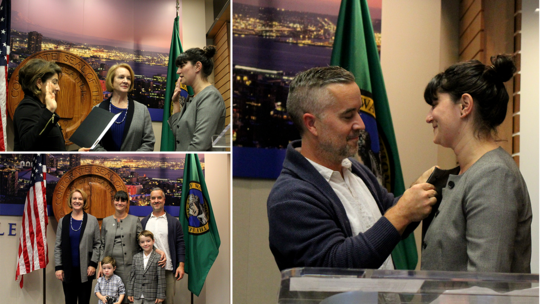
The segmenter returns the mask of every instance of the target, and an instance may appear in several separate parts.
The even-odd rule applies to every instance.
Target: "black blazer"
[[[51,113],[35,96],[26,95],[16,108],[13,119],[14,123],[14,151],[66,151],[65,142],[60,125],[58,123],[60,117],[55,113]]]
[[[88,265],[97,269],[99,258],[100,235],[98,220],[93,216],[84,212],[80,231],[79,250],[80,276],[83,283],[94,279],[95,275],[90,277],[86,276]],[[70,231],[70,226],[71,212],[59,220],[57,230],[55,246],[55,271],[63,269],[66,282],[71,279],[73,274],[71,244],[69,235]]]

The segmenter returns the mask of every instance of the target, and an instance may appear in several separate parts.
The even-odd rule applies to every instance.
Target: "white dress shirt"
[[[167,259],[165,267],[165,270],[173,271],[173,267],[170,252],[168,241],[168,223],[166,213],[161,216],[157,217],[152,213],[148,221],[145,229],[150,231],[154,234],[155,246],[159,249],[165,253]]]
[[[342,160],[342,168],[343,178],[340,172],[332,170],[311,160],[306,158],[314,167],[326,180],[330,185],[343,205],[350,223],[353,235],[357,235],[366,231],[372,227],[382,216],[378,206],[370,191],[362,179],[353,173],[351,168],[353,163],[348,159]],[[393,263],[390,254],[379,269],[394,269]]]

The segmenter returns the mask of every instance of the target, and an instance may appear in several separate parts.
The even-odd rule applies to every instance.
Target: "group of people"
[[[120,191],[115,194],[113,201],[115,213],[103,219],[101,230],[96,217],[85,212],[88,206],[87,195],[81,188],[72,191],[67,203],[73,211],[59,219],[54,253],[56,278],[62,281],[66,303],[90,303],[92,282],[96,275],[98,279],[94,292],[101,304],[109,304],[108,297],[115,303],[157,303],[161,302],[172,303],[175,292],[175,282],[184,277],[185,248],[182,228],[178,219],[172,216],[164,210],[165,194],[161,188],[153,188],[150,194],[151,204],[153,211],[141,221],[138,217],[128,214],[129,197],[126,192]]]
[[[273,187],[267,202],[270,248],[280,270],[295,267],[324,267],[394,269],[391,253],[400,240],[406,237],[428,216],[432,218],[422,241],[421,270],[531,273],[531,203],[525,182],[513,158],[498,145],[497,128],[505,119],[509,97],[504,85],[513,75],[516,69],[511,56],[499,55],[491,58],[491,66],[475,60],[455,64],[435,76],[425,88],[424,98],[430,108],[425,121],[433,127],[434,143],[453,150],[459,164],[455,174],[449,174],[442,189],[436,190],[434,185],[427,182],[434,169],[429,169],[400,196],[396,197],[382,186],[368,168],[354,159],[360,132],[366,128],[359,114],[362,104],[361,92],[352,74],[341,67],[323,67],[311,69],[297,74],[290,84],[287,106],[288,113],[301,135],[301,139],[289,144],[281,173]]]
[[[226,114],[224,101],[220,93],[208,80],[214,66],[212,59],[216,51],[215,46],[207,46],[202,49],[192,48],[181,54],[176,60],[178,79],[172,99],[173,111],[168,121],[175,138],[176,151],[205,151],[212,150],[212,136],[220,134],[224,128]],[[65,151],[66,147],[63,130],[58,122],[63,118],[56,113],[57,107],[56,95],[60,90],[61,69],[56,63],[39,59],[32,59],[19,70],[19,82],[24,93],[24,98],[16,108],[13,119],[14,125],[14,151]],[[134,100],[129,94],[135,87],[135,73],[127,63],[120,63],[112,66],[108,71],[105,81],[106,89],[112,93],[111,97],[105,100],[96,106],[112,113],[120,114],[98,144],[92,151],[154,151],[155,138],[149,109],[143,104]],[[194,94],[186,99],[180,98],[181,85],[192,86]],[[78,151],[90,151],[89,147],[81,147]]]

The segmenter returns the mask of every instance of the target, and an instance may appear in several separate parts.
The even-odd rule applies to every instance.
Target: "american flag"
[[[46,158],[44,154],[36,154],[33,159],[33,164],[31,173],[30,188],[26,196],[20,236],[16,274],[15,280],[20,282],[21,289],[23,285],[23,280],[22,275],[26,274],[38,269],[45,268],[49,261],[48,257],[47,236],[47,231],[48,219],[46,197],[46,167],[45,162]]]
[[[6,103],[8,91],[8,68],[10,49],[10,32],[11,10],[11,0],[1,0],[0,7],[0,123],[0,151],[6,151],[6,146],[7,142],[6,135]]]

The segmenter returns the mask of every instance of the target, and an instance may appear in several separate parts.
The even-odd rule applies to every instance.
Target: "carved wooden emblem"
[[[61,117],[59,124],[61,125],[64,137],[67,145],[73,144],[68,140],[75,131],[90,112],[93,106],[99,104],[103,99],[103,91],[98,76],[89,64],[80,57],[67,51],[55,50],[49,50],[36,53],[24,60],[14,71],[9,82],[8,113],[12,119],[18,105],[24,96],[19,80],[19,69],[32,59],[37,58],[56,62],[62,69],[62,75],[60,79],[60,90],[56,97],[58,105],[56,113]]]
[[[127,192],[127,188],[120,176],[109,168],[97,165],[81,165],[66,172],[56,185],[53,195],[53,211],[57,221],[71,211],[67,203],[72,190],[77,189],[82,189],[88,196],[88,208],[84,211],[95,216],[101,225],[102,219],[115,213],[113,203],[113,199],[116,192],[122,190]],[[129,204],[127,207],[129,212]]]

